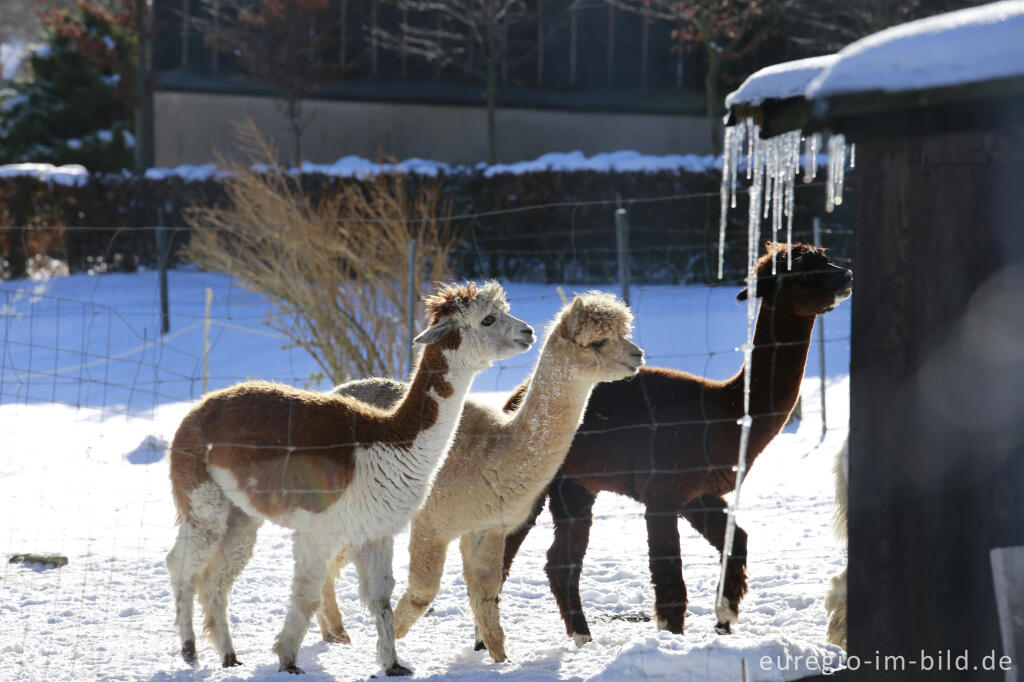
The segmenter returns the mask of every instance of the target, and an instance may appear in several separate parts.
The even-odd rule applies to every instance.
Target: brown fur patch
[[[300,390],[290,386],[254,381],[211,393],[192,410],[179,427],[172,444],[170,462],[173,496],[180,515],[194,523],[189,498],[191,491],[210,479],[208,467],[217,466],[231,471],[254,508],[268,518],[296,508],[320,513],[333,504],[353,481],[356,446],[384,443],[407,450],[420,432],[436,424],[440,407],[429,391],[446,398],[454,394],[454,388],[446,379],[448,365],[442,351],[458,349],[462,339],[458,331],[452,331],[437,343],[425,346],[410,390],[393,411],[383,411],[347,397]]]

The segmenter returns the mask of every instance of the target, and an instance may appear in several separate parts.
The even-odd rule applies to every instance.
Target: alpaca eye
[[[601,341],[596,341],[589,344],[590,347],[596,350],[598,350],[605,346],[607,342],[606,340],[599,340]]]
[[[484,326],[491,326],[495,321],[495,316],[489,315],[481,320],[481,324]]]

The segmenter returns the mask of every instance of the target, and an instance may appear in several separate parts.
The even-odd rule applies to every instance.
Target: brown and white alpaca
[[[512,415],[473,399],[468,399],[454,444],[421,511],[413,519],[409,541],[410,559],[409,587],[395,609],[395,636],[401,638],[424,613],[439,591],[447,550],[451,541],[459,537],[466,585],[478,633],[494,661],[505,661],[504,635],[499,619],[498,598],[501,587],[505,535],[526,520],[538,495],[543,493],[565,456],[595,384],[634,376],[643,362],[643,352],[629,340],[632,317],[629,308],[609,294],[592,292],[577,296],[559,312],[549,325],[546,338],[519,409]],[[335,390],[383,407],[394,404],[404,387],[396,382],[369,380],[344,385]],[[336,641],[347,639],[336,605],[332,580],[326,581],[319,617],[325,638]],[[340,556],[336,568],[346,559]]]
[[[598,492],[609,491],[632,497],[646,506],[649,564],[654,586],[657,627],[682,634],[687,598],[683,576],[677,520],[680,515],[721,552],[724,545],[727,503],[723,497],[734,489],[744,401],[743,371],[722,382],[670,369],[645,367],[634,381],[600,385],[594,391],[582,423],[562,467],[549,487],[550,508],[554,522],[554,539],[548,551],[545,570],[569,636],[580,646],[591,639],[579,593],[579,579],[593,518],[593,508]],[[769,244],[765,255],[759,259],[756,296],[762,299],[757,317],[751,362],[750,413],[753,419],[748,448],[748,467],[783,427],[798,397],[815,316],[833,309],[852,292],[852,273],[831,263],[821,248],[800,244]],[[728,606],[716,609],[719,631],[729,631],[738,617],[738,606],[748,587],[745,574],[747,533],[737,527],[723,587]],[[506,538],[505,573],[543,506],[542,496],[526,524]],[[505,409],[515,409],[524,388],[512,397]],[[787,271],[787,254],[792,250],[792,271]],[[736,298],[746,300],[745,289]],[[771,273],[774,258],[777,274]]]
[[[825,607],[829,617],[827,633],[827,641],[846,649],[847,645],[847,568],[831,578],[829,590],[825,599]],[[834,529],[837,539],[846,544],[848,536],[847,516],[849,456],[849,443],[848,438],[836,456],[833,469],[836,499],[836,508],[834,514]]]
[[[247,382],[208,395],[183,419],[172,444],[170,463],[173,495],[181,523],[177,540],[167,558],[184,660],[196,662],[192,596],[197,592],[205,614],[205,628],[226,667],[239,665],[230,635],[227,611],[229,589],[251,556],[258,529],[265,519],[293,530],[294,571],[289,609],[274,647],[282,671],[302,673],[296,664],[298,650],[318,603],[329,560],[342,546],[349,547],[360,576],[360,595],[376,619],[379,657],[388,675],[411,674],[396,658],[391,607],[393,537],[422,504],[439,467],[449,450],[473,376],[496,360],[525,351],[535,341],[532,327],[509,315],[503,290],[494,282],[481,287],[448,285],[425,299],[431,325],[415,339],[424,346],[409,387],[391,410],[381,410],[344,396],[317,393],[264,382]]]

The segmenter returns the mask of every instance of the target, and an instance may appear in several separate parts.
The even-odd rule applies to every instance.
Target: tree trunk
[[[723,138],[723,130],[722,125],[723,107],[719,87],[721,71],[721,53],[709,41],[705,43],[708,62],[705,80],[706,109],[709,125],[709,130],[713,153],[718,154],[722,152]]]
[[[136,24],[138,35],[137,88],[136,95],[137,99],[134,120],[135,145],[134,150],[134,163],[136,175],[141,175],[153,165],[153,103],[149,85],[152,29],[151,11],[144,2],[137,3]]]
[[[543,0],[537,0],[537,44],[538,48],[537,61],[537,84],[542,86],[544,79],[544,5]]]
[[[302,160],[302,150],[301,137],[302,133],[301,102],[296,82],[299,77],[297,72],[298,66],[296,62],[297,52],[299,48],[299,38],[296,17],[293,4],[289,2],[289,10],[286,15],[288,26],[287,38],[288,42],[286,57],[288,83],[286,88],[285,97],[286,110],[293,138],[293,147],[292,164],[296,166],[300,165]]]
[[[24,227],[13,227],[7,230],[7,244],[8,250],[6,254],[7,266],[7,274],[12,279],[19,279],[27,276],[27,251],[25,247],[24,232]]]
[[[290,125],[293,137],[293,166],[300,166],[302,162],[302,135],[303,131],[301,107],[301,102],[298,96],[294,93],[290,93],[287,102],[287,107]]]
[[[488,145],[488,164],[497,164],[496,143],[495,109],[498,74],[498,61],[500,57],[498,47],[498,28],[492,20],[487,26],[486,85],[487,129]]]

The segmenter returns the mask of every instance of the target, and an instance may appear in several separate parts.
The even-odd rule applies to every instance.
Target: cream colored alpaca
[[[409,586],[395,609],[395,635],[400,639],[422,615],[438,593],[449,542],[459,537],[467,589],[479,636],[495,661],[505,661],[504,635],[499,619],[498,598],[501,585],[505,535],[526,520],[535,501],[550,482],[567,453],[595,383],[633,377],[643,363],[643,352],[629,340],[632,316],[628,308],[609,294],[593,292],[575,297],[552,321],[522,404],[513,415],[469,398],[454,444],[423,509],[414,518],[411,529]],[[336,390],[380,406],[392,404],[403,391],[402,383],[372,380],[349,383]],[[325,640],[347,641],[334,593],[332,580],[325,581],[319,618]],[[335,570],[341,569],[346,556],[338,555]]]
[[[847,568],[840,573],[832,577],[829,590],[825,599],[825,607],[829,616],[827,640],[845,649],[847,645]],[[834,528],[836,537],[846,544],[848,536],[847,524],[849,443],[848,438],[836,456],[833,469],[837,507],[834,516]]]
[[[299,648],[319,600],[329,561],[341,547],[348,548],[359,572],[361,597],[375,617],[378,634],[378,654],[388,676],[411,674],[396,658],[391,607],[393,537],[422,505],[441,462],[450,448],[473,376],[496,360],[525,351],[535,339],[531,327],[509,315],[502,289],[494,282],[477,289],[474,285],[445,287],[426,301],[432,325],[415,340],[425,345],[411,383],[390,410],[381,410],[344,396],[322,394],[264,382],[248,382],[207,395],[184,419],[173,440],[170,459],[172,490],[181,521],[178,538],[167,558],[177,615],[176,622],[185,662],[196,663],[192,597],[197,593],[205,613],[205,625],[225,667],[239,665],[231,639],[227,610],[229,589],[250,558],[258,529],[265,519],[293,530],[294,571],[290,604],[274,648],[282,671],[301,673],[296,663]]]

